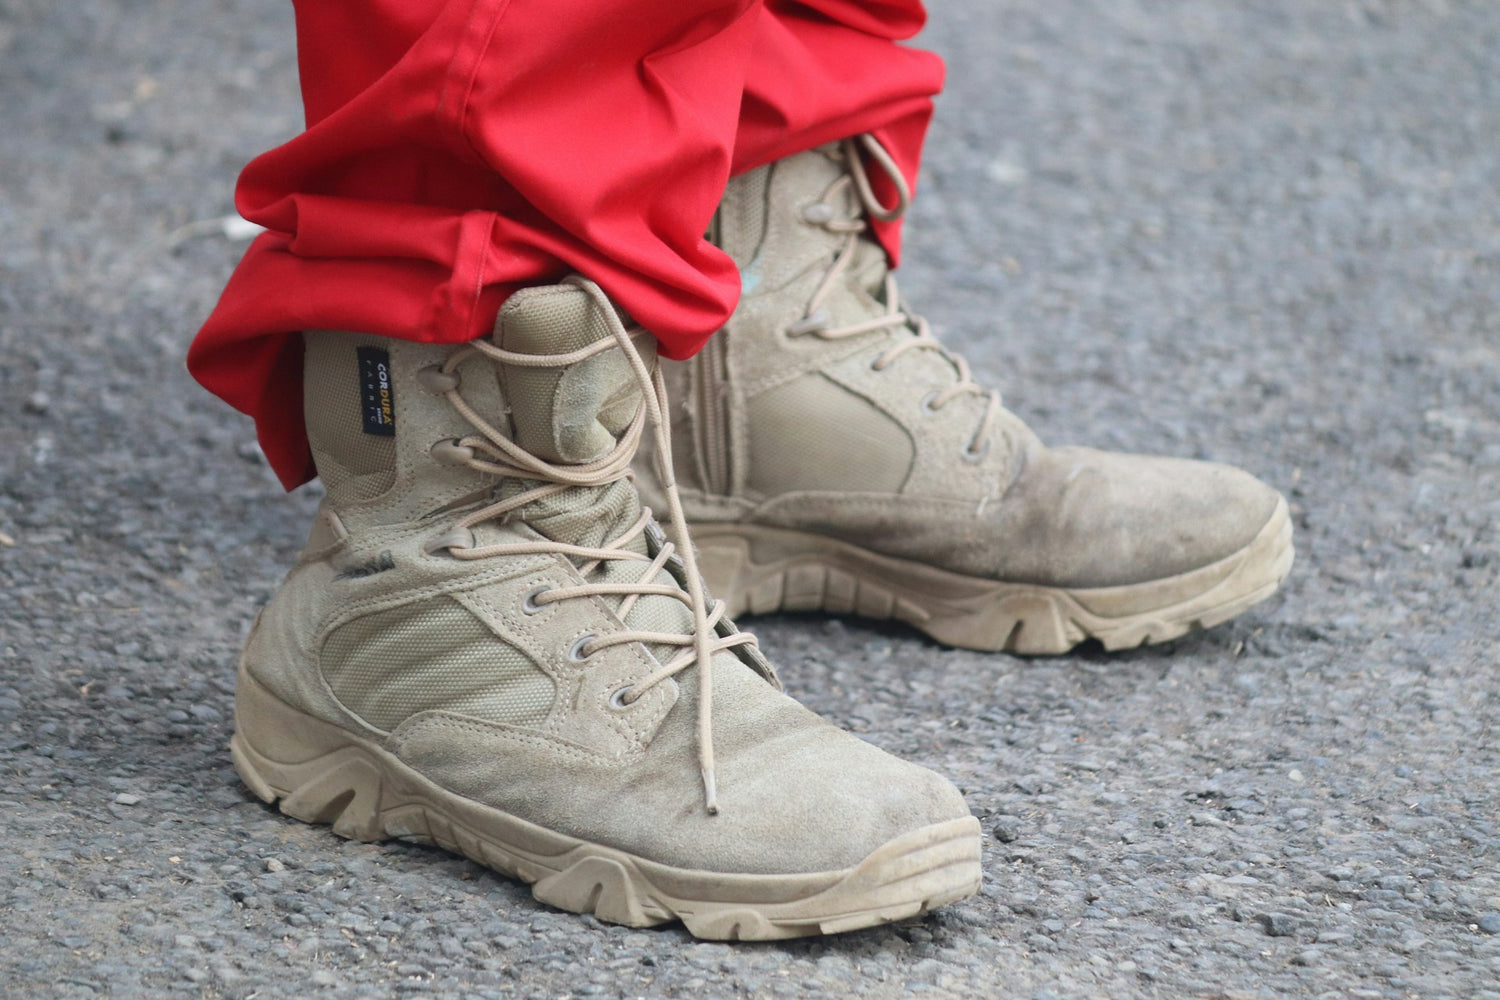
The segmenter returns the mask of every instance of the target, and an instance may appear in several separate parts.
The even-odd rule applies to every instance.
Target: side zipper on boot
[[[724,330],[715,335],[691,362],[694,437],[702,485],[706,493],[713,496],[728,496],[732,491],[729,436],[728,384],[725,376],[726,348]]]

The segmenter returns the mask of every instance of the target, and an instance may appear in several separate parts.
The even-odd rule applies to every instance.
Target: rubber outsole
[[[701,571],[712,593],[729,603],[729,615],[816,611],[906,622],[945,645],[1032,655],[1061,654],[1088,639],[1098,639],[1109,651],[1168,641],[1195,629],[1211,627],[1270,597],[1289,572],[1294,559],[1291,519],[1283,499],[1264,527],[1245,548],[1212,564],[1179,575],[1135,584],[1104,588],[1063,588],[970,577],[905,560],[884,556],[825,536],[753,525],[696,522],[691,525]]]
[[[679,919],[695,937],[716,940],[769,940],[843,932],[909,918],[975,893],[981,880],[979,824],[972,816],[920,828],[889,841],[849,869],[801,874],[735,874],[685,869],[657,863],[621,850],[563,834],[442,789],[369,740],[303,713],[278,699],[241,668],[236,699],[236,730],[230,744],[235,765],[244,782],[261,800],[300,820],[330,825],[337,835],[364,841],[393,838],[439,846],[530,884],[535,899],[567,911],[595,914],[601,920],[634,927],[655,926]]]

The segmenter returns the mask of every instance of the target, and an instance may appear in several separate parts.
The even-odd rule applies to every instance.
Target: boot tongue
[[[616,347],[574,364],[540,367],[500,364],[501,387],[510,406],[515,443],[550,463],[579,464],[602,457],[612,449],[642,403],[642,389],[623,352]],[[522,290],[506,302],[497,321],[494,342],[504,350],[520,354],[541,355],[569,354],[602,341],[614,341],[622,327],[622,318],[597,286],[588,283]],[[636,344],[650,367],[655,355],[654,341]]]
[[[510,410],[514,442],[552,465],[577,465],[598,459],[611,452],[643,403],[643,390],[622,348],[615,347],[573,364],[538,367],[501,363],[498,367],[501,387]],[[502,308],[492,341],[507,352],[542,356],[573,353],[601,341],[615,341],[622,328],[622,317],[597,286],[586,282],[518,291]],[[642,512],[635,485],[623,478],[601,486],[577,486],[520,508],[511,515],[554,542],[598,548],[630,529]],[[656,596],[639,599],[627,618],[626,625],[651,631],[691,632],[692,616],[686,605],[674,599]],[[645,565],[638,561],[610,560],[591,579],[597,582],[632,582],[640,579]],[[535,488],[537,481],[510,477],[501,488],[502,499]],[[649,370],[655,364],[655,339],[634,342]],[[638,535],[625,547],[638,554],[649,553],[644,535]],[[675,648],[652,649],[658,657],[674,654]],[[664,571],[656,582],[675,583]]]
[[[534,530],[555,541],[597,548],[623,533],[637,521],[642,509],[636,488],[629,480],[620,480],[603,487],[578,487],[520,508],[515,515]],[[647,631],[688,635],[693,631],[692,610],[680,600],[654,595],[639,599],[624,618],[626,627]],[[641,580],[647,567],[642,561],[610,560],[588,578],[593,583],[633,583]],[[654,643],[646,648],[662,663],[678,654],[682,647]],[[624,548],[640,555],[650,554],[645,534],[636,535]],[[513,494],[536,485],[528,481],[508,481],[502,492]],[[664,569],[651,582],[677,587],[677,581]]]
[[[554,465],[577,465],[601,458],[614,448],[642,403],[642,389],[622,349],[613,347],[580,361],[536,367],[511,363],[498,364],[501,388],[510,410],[513,440],[530,453]],[[615,342],[622,329],[621,316],[596,285],[587,282],[521,290],[506,301],[497,320],[493,343],[507,352],[540,357],[569,354],[602,342]],[[637,519],[640,509],[634,490],[624,482],[595,487],[577,487],[519,509],[515,516],[554,541],[595,547],[619,534]],[[535,480],[515,479],[503,485],[502,496],[515,495],[535,487]],[[655,350],[653,343],[637,345],[650,366]]]
[[[621,534],[635,523],[641,512],[638,495],[629,482],[621,480],[603,487],[576,487],[550,497],[528,503],[511,516],[553,541],[596,549]],[[499,493],[499,499],[506,499],[535,488],[537,484],[535,480],[507,479]],[[631,551],[645,553],[645,542],[637,537],[627,546]]]

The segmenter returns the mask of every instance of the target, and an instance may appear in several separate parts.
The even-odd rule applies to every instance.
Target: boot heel
[[[236,728],[230,744],[236,770],[249,789],[264,802],[279,805],[280,812],[306,822],[331,825],[335,833],[354,840],[377,840],[386,836],[381,819],[383,772],[374,753],[344,732],[285,704],[241,668],[238,678],[235,711]]]
[[[699,569],[709,593],[727,604],[726,614],[732,618],[748,611],[746,583],[752,573],[748,543],[741,539],[726,536],[715,538],[708,542],[694,538],[698,553]]]

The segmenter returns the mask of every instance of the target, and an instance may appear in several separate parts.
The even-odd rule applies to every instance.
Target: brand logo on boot
[[[389,353],[385,349],[374,347],[357,347],[362,407],[363,433],[381,436],[395,436],[394,395],[391,378]]]

